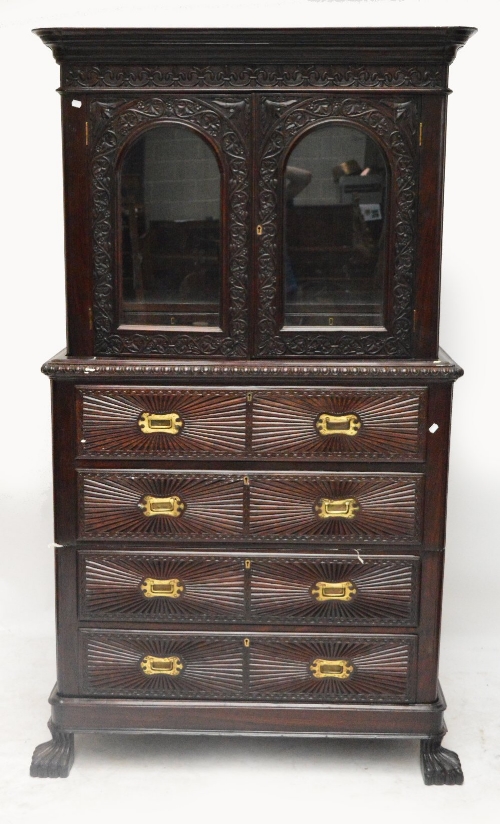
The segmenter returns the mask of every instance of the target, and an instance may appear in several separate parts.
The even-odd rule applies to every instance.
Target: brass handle
[[[180,579],[163,579],[145,578],[142,583],[140,588],[143,593],[145,598],[153,598],[157,597],[172,598],[179,598],[184,589],[179,580]]]
[[[355,595],[357,591],[355,587],[351,581],[332,583],[320,581],[315,584],[315,588],[311,589],[311,594],[315,596],[317,601],[321,602],[333,600],[344,601],[350,601],[353,595]]]
[[[318,658],[313,661],[310,669],[314,677],[318,679],[327,678],[337,678],[343,680],[345,680],[349,678],[353,671],[353,666],[345,659],[330,660]]]
[[[335,415],[321,414],[316,423],[319,434],[323,436],[336,435],[355,436],[361,427],[361,422],[357,414]]]
[[[157,414],[143,412],[138,420],[138,425],[144,434],[149,434],[159,432],[173,435],[178,434],[184,424],[182,420],[177,413]]]
[[[140,665],[145,675],[150,676],[160,674],[172,676],[178,676],[180,672],[183,668],[183,664],[178,656],[174,656],[162,658],[149,655],[143,658]]]
[[[358,501],[354,498],[350,498],[337,500],[322,498],[314,508],[319,517],[324,519],[329,518],[333,518],[354,519],[359,509]]]
[[[139,505],[145,517],[157,516],[180,517],[185,509],[185,505],[179,497],[175,496],[164,498],[145,495]]]

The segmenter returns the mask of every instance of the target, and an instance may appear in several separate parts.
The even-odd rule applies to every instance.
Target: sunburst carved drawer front
[[[252,558],[250,570],[251,590],[251,620],[257,622],[329,625],[416,626],[418,619],[419,576],[419,558],[393,558],[366,556],[360,558],[350,555],[326,559],[313,557],[305,559]]]
[[[254,393],[252,408],[252,451],[255,456],[270,457],[308,458],[316,460],[423,461],[425,453],[427,390],[423,388],[396,391],[392,389],[357,389],[339,388],[334,390],[322,391],[317,389],[258,392]]]
[[[177,541],[181,539],[209,540],[238,538],[243,532],[243,479],[241,475],[200,473],[114,471],[79,471],[79,538],[97,538],[160,541]]]
[[[185,633],[101,631],[80,629],[82,670],[81,681],[84,694],[107,696],[134,696],[174,698],[206,698],[217,699],[241,697],[244,682],[243,678],[245,647],[241,638],[216,635],[197,635]]]
[[[245,454],[247,397],[245,391],[200,390],[111,387],[77,387],[79,454],[85,457],[103,457],[112,456],[153,458],[164,457],[186,458],[207,457],[237,457]]]
[[[371,474],[327,473],[291,475],[277,474],[264,476],[254,475],[250,482],[250,532],[254,540],[297,541],[328,541],[356,543],[364,542],[379,543],[419,543],[421,534],[423,475],[407,473],[397,474],[387,473]]]
[[[416,638],[412,636],[343,636],[301,637],[252,637],[249,649],[249,696],[259,700],[283,700],[321,702],[365,702],[378,701],[402,703],[414,700],[414,676],[416,649]]]
[[[80,585],[79,614],[81,619],[92,619],[161,622],[188,622],[207,621],[218,623],[245,620],[245,564],[243,558],[168,556],[143,552],[129,553],[91,552],[79,552],[79,571]]]

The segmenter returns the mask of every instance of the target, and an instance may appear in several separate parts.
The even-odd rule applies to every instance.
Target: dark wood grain
[[[444,701],[437,681],[443,571],[452,384],[463,372],[438,346],[442,202],[448,66],[474,29],[459,27],[395,29],[37,29],[61,65],[68,327],[68,348],[42,367],[53,383],[53,453],[57,594],[58,685],[51,696],[53,740],[36,748],[31,775],[65,776],[72,765],[74,731],[102,731],[421,738],[424,782],[449,785],[464,780],[457,755],[442,748]],[[307,130],[338,122],[360,129],[379,144],[390,173],[385,272],[385,328],[283,329],[283,173],[288,153]],[[126,327],[119,318],[121,264],[119,177],[124,152],[145,129],[168,122],[194,130],[214,150],[221,170],[222,291],[220,329]],[[358,414],[360,426],[355,436],[318,434],[319,415]],[[180,434],[143,433],[138,422],[142,413],[180,414]],[[139,506],[147,496],[182,498],[181,517],[146,516]],[[320,519],[321,499],[340,500],[356,500],[355,518]],[[143,665],[146,657],[175,658],[177,671],[150,674]],[[349,587],[346,599],[319,601],[320,585]],[[150,578],[159,586],[175,581],[175,595],[147,597]],[[321,657],[341,668],[316,678]]]

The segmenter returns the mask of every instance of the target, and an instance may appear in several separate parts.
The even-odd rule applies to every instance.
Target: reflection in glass
[[[131,325],[220,326],[220,284],[221,280],[220,249],[220,171],[214,152],[204,139],[185,126],[163,125],[151,129],[134,142],[126,154],[121,173],[122,264],[121,271],[122,281],[120,323]]]
[[[284,288],[285,294],[285,326],[360,327],[384,326],[384,261],[386,226],[387,172],[383,156],[375,141],[359,129],[331,123],[314,128],[296,146],[290,155],[285,174]]]

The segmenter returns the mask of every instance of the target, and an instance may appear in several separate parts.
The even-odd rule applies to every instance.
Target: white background
[[[133,821],[158,817],[185,821],[294,822],[332,818],[383,820],[497,821],[499,800],[498,655],[500,549],[498,536],[499,494],[498,468],[499,416],[496,351],[499,332],[500,189],[497,4],[494,0],[243,0],[159,2],[106,0],[0,0],[1,126],[0,135],[1,328],[2,339],[0,504],[2,508],[0,587],[0,652],[1,688],[0,811],[6,824],[21,821]],[[466,370],[455,391],[449,494],[448,540],[442,642],[441,679],[449,705],[447,746],[460,752],[467,782],[462,788],[425,788],[420,777],[416,742],[355,742],[105,736],[78,736],[76,763],[68,781],[28,779],[32,748],[46,738],[47,697],[55,679],[54,651],[49,381],[39,373],[40,364],[65,345],[61,162],[58,69],[49,50],[29,31],[36,26],[144,26],[249,27],[380,26],[392,25],[466,25],[480,28],[451,66],[449,108],[442,283],[441,344]]]

